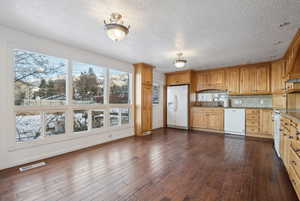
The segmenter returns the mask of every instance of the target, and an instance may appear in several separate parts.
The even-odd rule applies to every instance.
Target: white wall
[[[160,97],[159,104],[153,104],[152,111],[153,112],[152,119],[152,128],[154,129],[163,127],[163,100],[164,102],[163,95],[163,90],[165,83],[165,76],[164,74],[160,72],[155,70],[153,74],[153,84],[156,84],[160,86]]]
[[[128,63],[120,61],[93,53],[41,38],[0,26],[0,114],[0,169],[2,169],[53,156],[86,147],[128,136],[132,136],[134,132],[132,124],[124,129],[110,129],[105,132],[90,133],[85,135],[80,135],[77,137],[56,136],[55,140],[47,141],[47,143],[39,144],[33,144],[25,147],[17,148],[11,147],[11,140],[15,141],[14,124],[14,117],[13,88],[11,52],[11,48],[20,48],[63,58],[121,70],[129,72],[133,71],[132,65]]]

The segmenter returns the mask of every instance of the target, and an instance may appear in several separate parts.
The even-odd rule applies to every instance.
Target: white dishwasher
[[[224,127],[225,133],[227,133],[239,135],[245,135],[245,109],[237,109],[232,108],[228,109],[225,109],[224,116]]]

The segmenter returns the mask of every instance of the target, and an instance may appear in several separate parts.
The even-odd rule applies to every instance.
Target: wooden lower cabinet
[[[289,118],[285,116],[281,116],[281,125],[280,132],[281,136],[280,141],[280,156],[289,175],[290,180],[297,194],[298,198],[300,198],[300,137],[299,139],[300,133],[300,121],[296,121],[293,119]]]
[[[270,109],[246,109],[246,135],[249,136],[267,138],[273,138],[273,129],[272,112],[274,112]]]
[[[195,129],[206,129],[210,130],[223,131],[224,129],[224,109],[222,108],[212,108],[196,107],[192,107],[191,112],[191,127]]]

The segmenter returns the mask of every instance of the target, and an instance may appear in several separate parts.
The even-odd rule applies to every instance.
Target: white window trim
[[[128,104],[109,104],[109,92],[110,88],[109,75],[109,69],[120,71],[123,70],[118,69],[103,67],[105,70],[104,104],[97,104],[84,105],[74,104],[73,98],[72,73],[72,66],[74,61],[78,62],[78,59],[70,58],[66,58],[64,55],[60,56],[53,52],[44,51],[39,48],[35,48],[25,45],[21,45],[9,44],[7,47],[8,66],[10,67],[9,73],[10,81],[8,90],[9,92],[10,102],[13,109],[13,116],[14,120],[12,123],[13,128],[13,133],[9,139],[8,138],[9,151],[43,145],[45,144],[61,142],[62,141],[75,139],[81,137],[85,137],[93,135],[101,135],[101,134],[124,129],[134,129],[133,120],[133,107],[132,103],[133,87],[133,73],[130,71],[122,71],[129,73],[129,98]],[[66,105],[48,106],[15,106],[14,99],[14,58],[13,51],[16,49],[34,52],[55,57],[66,59],[68,63],[66,70]],[[46,136],[45,133],[45,120],[43,119],[43,130],[42,137],[34,140],[23,142],[16,142],[16,121],[15,114],[18,112],[39,112],[42,114],[48,112],[65,112],[65,133],[60,135]],[[88,130],[83,132],[73,132],[73,110],[88,110],[89,116],[89,123]],[[109,127],[109,110],[113,108],[129,108],[129,123],[125,125],[121,125],[121,112],[120,114],[119,126]],[[92,129],[91,114],[91,110],[104,110],[104,127]],[[101,67],[97,64],[90,63],[90,64]],[[45,118],[43,114],[41,118]]]

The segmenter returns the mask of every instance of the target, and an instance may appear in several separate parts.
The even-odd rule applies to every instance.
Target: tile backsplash
[[[272,106],[272,95],[253,95],[251,96],[229,96],[230,102],[231,107],[252,107],[267,108],[271,108]]]

